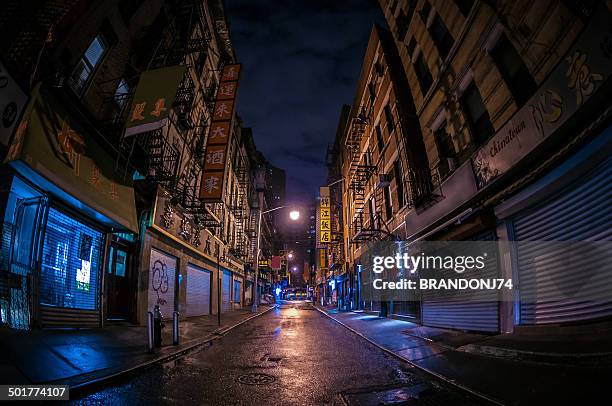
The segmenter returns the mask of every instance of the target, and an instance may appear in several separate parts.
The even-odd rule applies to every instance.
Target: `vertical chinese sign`
[[[331,229],[330,196],[330,192],[329,187],[320,187],[320,215],[319,224],[320,234],[320,238],[319,242],[322,244],[331,242]]]
[[[225,166],[235,107],[236,95],[241,68],[241,64],[230,64],[224,66],[221,76],[205,150],[205,160],[200,189],[200,199],[206,202],[221,202],[222,198],[225,180]]]
[[[142,73],[138,84],[126,123],[125,137],[128,137],[133,135],[158,129],[164,127],[168,121],[169,110],[173,104],[179,87],[185,75],[186,66],[172,66],[163,68],[146,71]]]

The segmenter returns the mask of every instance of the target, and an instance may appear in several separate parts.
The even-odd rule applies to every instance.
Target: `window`
[[[431,10],[431,6],[428,1],[425,1],[420,11],[419,10],[419,14],[421,17],[422,20],[426,25],[427,21],[427,20]]]
[[[409,17],[405,14],[403,10],[400,10],[400,11],[397,18],[396,19],[396,25],[397,31],[398,41],[402,41],[405,37],[408,30],[409,22],[410,22]]]
[[[375,202],[373,197],[371,197],[369,201],[369,205],[370,211],[369,209],[370,219],[370,228],[374,229],[375,227],[375,213],[376,209]]]
[[[432,39],[436,46],[442,60],[445,60],[453,45],[454,39],[443,22],[439,15],[436,14],[428,30]]]
[[[392,216],[393,212],[391,199],[390,188],[389,186],[385,186],[383,190],[384,195],[385,211],[385,217],[388,221]]]
[[[370,100],[373,103],[375,99],[376,95],[376,88],[374,83],[370,82],[368,85],[368,89]]]
[[[464,16],[468,16],[471,10],[474,3],[474,0],[456,0],[455,2],[460,11]]]
[[[392,15],[394,15],[397,7],[398,2],[397,0],[393,0],[390,4],[390,11]]]
[[[125,106],[127,98],[128,98],[130,91],[129,85],[127,83],[124,79],[120,79],[114,95],[114,98],[117,104],[121,109]]]
[[[472,82],[462,95],[461,100],[462,107],[467,117],[467,120],[471,128],[472,137],[476,144],[480,145],[492,135],[494,131],[488,112],[485,107],[481,96],[475,84]]]
[[[101,34],[98,34],[91,43],[79,61],[69,81],[70,86],[78,95],[82,94],[90,81],[94,71],[100,64],[107,49],[107,45]]]
[[[420,88],[423,95],[427,94],[427,93],[433,82],[433,79],[425,62],[421,52],[414,63],[414,67],[418,82],[419,82]]]
[[[404,189],[403,180],[400,161],[399,159],[394,162],[394,175],[396,182],[396,187],[398,202],[398,207],[400,208],[404,206],[405,202]]]
[[[394,119],[391,109],[390,105],[388,103],[384,108],[384,112],[386,120],[386,125],[388,133],[391,134],[395,126]]]
[[[533,94],[537,87],[532,77],[519,54],[506,36],[503,33],[492,52],[491,50],[491,55],[494,61],[511,92],[518,106],[522,106]]]
[[[379,152],[382,152],[385,146],[384,140],[382,132],[380,125],[377,125],[376,128],[377,145]]]
[[[413,37],[412,37],[406,47],[407,49],[408,55],[411,59],[416,47],[416,39]]]
[[[98,308],[98,288],[99,272],[102,266],[103,243],[104,238],[102,233],[53,208],[50,208],[45,232],[40,275],[40,302],[45,305],[69,308],[94,310]]]
[[[443,123],[438,129],[434,131],[435,140],[440,158],[449,158],[455,156],[455,148],[451,137],[448,133],[446,123]]]

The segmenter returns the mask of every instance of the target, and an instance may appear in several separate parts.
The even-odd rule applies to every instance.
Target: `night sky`
[[[252,126],[257,147],[271,163],[285,170],[287,174],[287,202],[296,202],[312,199],[318,192],[318,187],[324,184],[326,176],[325,157],[327,144],[333,142],[342,104],[351,104],[371,29],[374,23],[386,25],[377,0],[293,0],[226,0],[225,5],[231,36],[239,62],[244,63],[238,98],[238,112],[247,128]]]

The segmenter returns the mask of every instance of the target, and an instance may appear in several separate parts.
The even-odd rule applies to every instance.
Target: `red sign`
[[[215,145],[211,146],[208,146],[206,150],[204,166],[204,171],[223,171],[225,163],[226,155],[226,151],[227,145]]]
[[[200,199],[209,202],[222,202],[223,194],[225,179],[225,167],[227,151],[234,113],[236,95],[241,68],[241,64],[230,64],[224,66],[221,75],[220,82],[216,97],[205,153],[205,160],[200,189]]]
[[[227,144],[229,136],[230,130],[230,122],[213,122],[209,134],[208,141],[208,145],[223,145]]]
[[[280,270],[281,268],[281,257],[279,256],[272,256],[271,265],[272,270]]]

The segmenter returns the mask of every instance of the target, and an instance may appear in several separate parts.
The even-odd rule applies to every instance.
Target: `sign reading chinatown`
[[[178,88],[185,74],[186,66],[172,66],[163,68],[146,71],[142,73],[134,97],[126,123],[125,137],[128,137],[133,135],[158,129],[163,127],[167,124],[169,111],[175,100]]]
[[[200,189],[200,199],[206,202],[221,202],[225,181],[225,172],[227,152],[234,113],[236,95],[241,68],[241,64],[228,64],[223,68],[215,102],[213,113],[205,150],[205,160]]]
[[[329,187],[320,187],[320,206],[319,204],[320,212],[319,226],[320,232],[320,243],[331,243],[331,224],[330,201],[330,192]]]
[[[473,156],[472,162],[479,190],[486,187],[506,172],[532,151],[564,124],[600,89],[612,74],[612,39],[609,26],[609,11],[602,1],[599,11],[595,13],[582,35],[538,90],[518,112]]]

